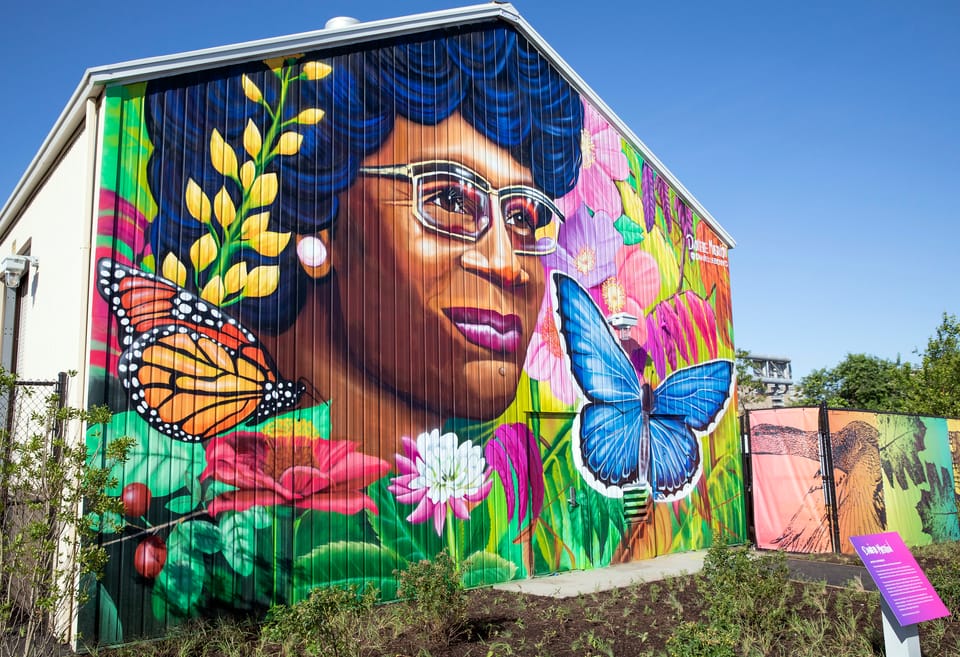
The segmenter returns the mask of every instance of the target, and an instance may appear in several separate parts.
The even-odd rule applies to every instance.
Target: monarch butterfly
[[[280,379],[275,364],[253,335],[233,318],[189,292],[157,276],[125,266],[108,259],[98,262],[98,291],[107,302],[119,326],[122,353],[117,368],[118,376],[140,415],[154,428],[174,439],[187,442],[206,440],[243,422],[255,424],[297,405],[305,389],[304,384]]]

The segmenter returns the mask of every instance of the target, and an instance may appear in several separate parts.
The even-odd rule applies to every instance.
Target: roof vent
[[[357,24],[360,22],[358,19],[346,16],[339,16],[328,19],[325,25],[325,29],[338,29]]]

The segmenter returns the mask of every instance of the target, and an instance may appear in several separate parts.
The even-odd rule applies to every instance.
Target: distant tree
[[[738,414],[743,414],[747,405],[758,403],[764,400],[766,396],[766,387],[754,373],[753,364],[749,357],[749,351],[741,349],[737,349],[735,358]]]
[[[828,406],[894,412],[910,412],[913,383],[913,371],[909,363],[901,363],[899,359],[892,361],[865,354],[848,354],[836,367],[814,370],[800,380],[794,404],[802,406],[817,405],[825,401]]]
[[[923,415],[954,417],[960,417],[960,323],[955,315],[943,313],[942,321],[935,334],[929,338],[926,349],[921,355],[921,364],[914,374],[914,385],[911,391],[908,411]]]

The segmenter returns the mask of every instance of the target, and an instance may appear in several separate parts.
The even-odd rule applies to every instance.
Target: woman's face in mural
[[[435,126],[423,126],[398,117],[393,132],[379,151],[366,158],[354,185],[343,194],[331,254],[349,356],[356,365],[407,400],[447,415],[475,418],[496,418],[513,399],[545,289],[545,274],[537,252],[543,249],[542,234],[528,220],[560,222],[549,209],[550,203],[534,186],[531,171],[471,127],[458,113]]]

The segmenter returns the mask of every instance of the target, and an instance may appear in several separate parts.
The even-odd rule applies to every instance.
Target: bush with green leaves
[[[112,483],[109,472],[113,466],[124,461],[133,441],[119,438],[102,454],[88,455],[85,443],[75,430],[81,425],[101,426],[111,419],[107,407],[95,407],[87,411],[66,407],[55,393],[39,403],[40,410],[32,415],[28,435],[14,435],[7,431],[0,431],[0,609],[0,637],[15,631],[20,641],[0,643],[0,655],[5,652],[19,656],[36,654],[45,635],[64,641],[71,611],[86,600],[86,587],[79,584],[101,573],[106,562],[106,551],[94,542],[97,519],[109,514],[118,515],[123,511],[121,499],[105,495]],[[11,395],[15,378],[0,371],[0,394]],[[21,399],[26,390],[17,390]]]
[[[736,657],[735,647],[737,643],[736,633],[730,628],[724,628],[701,622],[686,622],[681,624],[667,642],[667,653],[669,657]]]
[[[701,585],[707,607],[707,617],[711,626],[727,628],[768,636],[782,631],[789,612],[788,600],[792,589],[785,555],[781,552],[758,554],[751,554],[745,547],[731,547],[719,542],[708,550],[701,576]]]
[[[376,634],[376,627],[372,620],[373,610],[380,594],[373,586],[360,591],[356,586],[348,587],[331,586],[315,588],[305,600],[291,606],[275,606],[270,609],[262,628],[262,636],[266,641],[281,644],[285,653],[297,654],[301,649],[308,654],[323,657],[337,657],[358,656]]]
[[[423,560],[412,563],[405,569],[398,573],[400,595],[413,601],[409,608],[412,615],[412,624],[416,627],[422,627],[431,641],[446,646],[465,629],[467,618],[467,597],[462,583],[460,569],[449,554],[442,550],[433,560]]]

